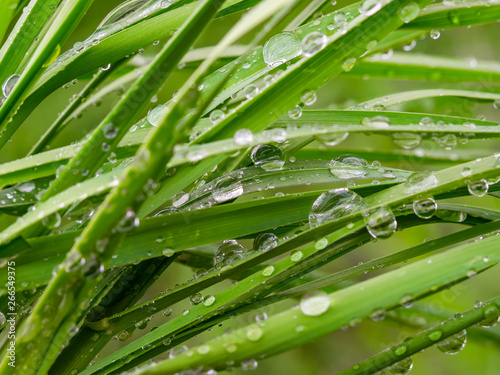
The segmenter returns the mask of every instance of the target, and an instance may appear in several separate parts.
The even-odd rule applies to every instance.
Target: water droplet
[[[328,244],[328,240],[327,238],[323,238],[318,240],[317,240],[314,245],[317,250],[321,250],[325,248]]]
[[[432,198],[424,198],[426,199],[416,200],[413,203],[413,210],[416,216],[417,216],[424,219],[428,219],[430,218],[436,213],[437,209],[437,205],[436,201]]]
[[[245,145],[249,144],[253,142],[254,138],[252,131],[248,129],[240,129],[235,132],[233,139],[234,141],[237,145]]]
[[[484,313],[485,319],[478,323],[477,325],[484,328],[489,328],[495,326],[500,320],[500,310],[498,306],[494,304],[490,304],[484,307]]]
[[[433,138],[438,145],[446,150],[451,150],[457,146],[458,140],[457,136],[454,134],[446,134],[441,136],[437,136]]]
[[[357,194],[345,188],[335,189],[321,194],[313,204],[309,216],[309,223],[312,229],[323,224],[340,218],[347,215],[364,206],[365,204],[364,200]]]
[[[17,190],[24,193],[29,193],[33,191],[36,187],[35,183],[31,181],[27,181],[15,186],[16,190]]]
[[[345,60],[342,65],[342,69],[347,72],[348,71],[352,70],[352,69],[356,63],[357,60],[354,58],[350,58],[346,60]]]
[[[167,108],[165,105],[160,104],[153,107],[148,111],[147,118],[148,122],[153,126],[157,127],[160,123],[161,120],[163,116],[166,112]]]
[[[247,339],[251,341],[257,341],[262,337],[263,333],[262,329],[255,325],[248,327],[246,333]]]
[[[303,295],[300,301],[300,308],[303,314],[309,316],[317,316],[321,315],[327,311],[330,306],[330,300],[328,294],[322,291],[314,291]]]
[[[263,276],[264,276],[268,277],[272,275],[274,271],[274,267],[271,265],[270,265],[266,267],[261,271]]]
[[[297,119],[301,117],[302,115],[302,109],[300,105],[296,105],[295,107],[288,111],[288,116],[292,119]]]
[[[377,12],[382,8],[382,4],[380,0],[365,0],[358,8],[359,13],[363,14],[367,16],[371,16]]]
[[[230,176],[227,176],[222,178],[217,181],[212,192],[212,196],[215,201],[219,203],[222,203],[230,200],[235,199],[243,194],[244,190],[242,183],[234,177]]]
[[[88,279],[92,279],[97,277],[104,272],[104,266],[97,255],[93,253],[85,260],[85,264],[83,265],[82,272],[83,276],[87,278]]]
[[[120,221],[115,229],[119,232],[127,232],[139,226],[140,222],[139,219],[133,210],[129,208],[126,212],[124,216]]]
[[[12,75],[6,79],[2,86],[2,92],[5,97],[8,97],[19,80],[21,75],[17,74],[13,74],[15,75]]]
[[[57,212],[54,213],[42,219],[42,224],[48,229],[54,229],[60,226],[62,219],[61,220],[61,215]]]
[[[414,194],[424,190],[430,189],[434,187],[438,184],[437,178],[429,171],[425,171],[421,172],[416,172],[410,175],[405,183],[407,187],[407,192],[410,194]]]
[[[189,297],[189,300],[192,305],[197,305],[204,301],[204,297],[199,293],[195,293]]]
[[[420,12],[420,8],[418,4],[412,1],[399,10],[399,16],[404,23],[408,23],[415,19],[419,14]]]
[[[374,321],[376,322],[384,320],[386,315],[386,310],[384,309],[377,309],[370,314],[370,318]]]
[[[313,137],[317,140],[324,145],[328,147],[333,147],[339,144],[345,140],[349,135],[349,132],[341,133],[321,134],[317,134]]]
[[[292,59],[300,55],[302,51],[300,41],[294,32],[283,32],[273,36],[266,42],[263,48],[263,57],[266,64],[274,67]]]
[[[255,166],[258,166],[262,168],[267,171],[279,170],[283,168],[284,162],[284,155],[282,151],[278,148],[274,146],[270,145],[258,145],[252,150],[251,154],[251,158]]]
[[[243,371],[251,371],[256,370],[258,366],[258,362],[254,359],[248,359],[241,362],[241,367]]]
[[[388,367],[387,368],[388,372],[393,375],[404,375],[408,374],[411,370],[413,366],[413,363],[411,357],[408,357]]]
[[[442,336],[442,331],[438,330],[430,332],[427,336],[431,341],[438,341]]]
[[[175,208],[179,207],[186,203],[190,198],[190,197],[189,193],[186,193],[182,191],[172,197],[172,204],[174,207]]]
[[[396,231],[397,227],[397,222],[395,217],[392,211],[388,206],[382,206],[363,213],[363,217],[368,231],[373,238],[387,238],[391,236]]]
[[[466,330],[462,330],[456,334],[449,337],[441,341],[436,345],[439,350],[445,354],[454,355],[460,352],[465,346],[467,339],[467,334]]]
[[[433,39],[438,39],[440,36],[441,35],[439,30],[431,30],[430,33],[430,37]]]
[[[292,252],[290,256],[292,261],[295,262],[302,260],[303,254],[300,250],[296,250]]]
[[[215,268],[219,269],[236,261],[244,258],[245,250],[241,244],[234,240],[225,240],[215,253],[214,256],[213,263]]]
[[[278,245],[278,238],[275,234],[271,233],[260,233],[255,239],[253,243],[253,246],[254,250],[257,250],[265,252],[270,250]]]
[[[393,142],[400,147],[404,149],[412,149],[418,146],[421,142],[422,136],[419,134],[407,132],[402,132],[400,133],[395,133],[392,135],[393,139]]]
[[[256,86],[252,84],[250,85],[249,85],[243,90],[244,92],[244,94],[247,99],[251,99],[255,97],[259,92],[259,88]]]
[[[118,128],[111,123],[108,123],[103,126],[102,130],[104,137],[108,139],[112,139],[115,138],[118,133]]]
[[[328,37],[322,33],[318,32],[311,32],[303,38],[301,45],[303,55],[307,57],[311,57],[323,49],[327,45],[328,41]]]
[[[210,295],[206,297],[203,303],[205,306],[209,306],[213,305],[213,304],[215,301],[215,297],[212,295]]]
[[[477,197],[481,197],[485,196],[488,192],[489,187],[488,182],[484,179],[482,179],[478,181],[472,181],[468,182],[468,190],[470,194]]]
[[[215,125],[216,124],[223,120],[225,118],[225,114],[222,110],[218,109],[216,109],[211,112],[209,116],[210,121]]]
[[[317,99],[316,92],[313,90],[307,90],[303,91],[301,96],[301,100],[304,105],[309,106],[315,103]]]
[[[366,126],[378,129],[382,129],[389,128],[391,123],[390,119],[384,116],[374,116],[376,117],[369,118],[365,118],[362,120],[362,124]]]
[[[346,154],[338,157],[330,163],[333,168],[329,170],[333,175],[341,179],[362,178],[366,176],[367,172],[366,168],[367,164],[366,160],[358,157]]]

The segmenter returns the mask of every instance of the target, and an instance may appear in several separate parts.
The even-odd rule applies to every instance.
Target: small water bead
[[[230,176],[227,176],[222,178],[217,181],[214,188],[212,192],[212,198],[218,203],[222,203],[230,200],[235,199],[240,196],[244,193],[244,189],[242,183],[234,177]]]
[[[56,212],[42,219],[42,223],[46,228],[51,230],[56,228],[59,227],[62,221],[61,216],[58,212]]]
[[[500,320],[500,309],[497,305],[493,304],[490,304],[485,307],[484,308],[484,313],[485,319],[478,323],[477,325],[484,328],[490,328],[496,325]]]
[[[393,212],[388,206],[382,206],[363,213],[363,217],[368,231],[370,235],[374,238],[387,238],[391,236],[397,229],[397,222]]]
[[[255,97],[259,92],[259,88],[257,86],[250,84],[252,85],[247,86],[243,91],[244,91],[244,94],[247,99],[251,99]]]
[[[258,341],[262,337],[263,333],[262,329],[255,325],[248,327],[246,333],[247,339],[251,341]]]
[[[162,315],[166,317],[169,317],[172,313],[172,309],[170,308],[166,308],[168,309],[163,309],[162,311]]]
[[[222,268],[224,266],[229,265],[236,261],[244,258],[245,250],[241,244],[234,240],[225,240],[223,243],[214,254],[213,263],[215,268],[218,269]]]
[[[419,14],[420,12],[420,8],[418,4],[414,2],[410,2],[398,11],[399,16],[404,23],[408,23],[415,19]]]
[[[284,153],[278,148],[272,145],[258,145],[252,150],[251,155],[251,160],[253,161],[254,165],[262,168],[267,171],[279,170],[282,169],[285,161]]]
[[[330,163],[333,168],[329,170],[333,175],[341,179],[360,178],[366,176],[367,172],[366,168],[368,164],[365,159],[354,156],[348,154],[340,156],[335,159]]]
[[[387,128],[389,127],[391,123],[390,119],[384,116],[376,116],[372,118],[365,118],[361,121],[363,125],[378,129],[382,129]]]
[[[302,92],[301,96],[301,100],[304,105],[309,106],[314,104],[317,100],[316,92],[313,90],[306,90]]]
[[[393,139],[393,142],[400,147],[404,149],[412,149],[418,146],[421,142],[422,136],[419,134],[407,132],[402,132],[400,133],[395,133],[392,135]]]
[[[427,171],[421,172],[416,172],[410,175],[405,183],[406,184],[408,193],[412,194],[435,187],[438,183],[437,179],[431,172]]]
[[[328,240],[327,238],[323,238],[318,240],[317,240],[314,245],[317,250],[321,250],[325,248],[328,244]]]
[[[301,117],[302,115],[302,109],[300,105],[296,105],[295,107],[288,111],[288,116],[292,119],[297,119]]]
[[[192,305],[197,305],[204,301],[204,297],[199,293],[195,293],[189,297],[189,300]]]
[[[263,48],[263,57],[266,64],[273,67],[288,61],[298,56],[302,53],[300,40],[295,33],[286,31],[271,37],[265,44]]]
[[[19,80],[21,75],[17,74],[13,74],[5,80],[2,86],[2,92],[5,97],[8,97]]]
[[[464,167],[461,172],[461,175],[464,177],[470,176],[472,173],[472,171],[470,167]]]
[[[328,37],[324,34],[316,31],[310,33],[304,37],[301,44],[302,52],[305,57],[310,57],[314,55],[323,49],[324,49],[328,42]]]
[[[161,120],[163,116],[166,112],[167,108],[165,105],[160,104],[153,107],[148,111],[147,118],[148,122],[153,126],[157,127],[160,123]]]
[[[222,110],[218,109],[215,109],[210,113],[209,118],[212,124],[216,124],[223,120],[225,118],[225,114]]]
[[[176,208],[181,206],[187,202],[190,198],[190,194],[183,191],[181,191],[172,197],[172,204],[174,208]]]
[[[395,375],[405,375],[409,373],[413,367],[413,362],[410,356],[406,358],[386,368],[388,369],[387,370],[390,374]]]
[[[439,38],[441,34],[439,30],[431,30],[430,33],[430,37],[435,40]]]
[[[442,336],[442,331],[438,330],[431,332],[426,336],[432,341],[438,341]]]
[[[212,295],[208,295],[210,296],[207,296],[204,300],[203,304],[208,307],[209,306],[213,305],[213,304],[215,301],[215,297]]]
[[[265,252],[270,250],[278,245],[278,238],[275,234],[271,233],[260,233],[255,239],[253,243],[253,249]]]
[[[355,65],[357,60],[354,58],[350,58],[346,60],[345,60],[342,65],[342,69],[347,72],[348,71],[352,70],[352,69]]]
[[[481,197],[485,196],[488,192],[489,188],[489,184],[488,183],[485,179],[482,179],[478,181],[472,181],[468,182],[468,190],[470,194],[477,197]]]
[[[456,334],[449,337],[443,340],[436,344],[437,348],[442,352],[446,354],[453,355],[457,354],[464,348],[467,341],[467,334],[466,330],[462,330]]]
[[[258,362],[254,359],[248,359],[241,362],[241,369],[244,371],[251,371],[256,370],[258,366]]]
[[[367,16],[371,16],[377,12],[382,8],[382,4],[380,0],[365,0],[358,8],[359,13],[363,14]]]
[[[456,135],[454,134],[445,134],[445,135],[433,137],[434,141],[441,147],[448,151],[451,150],[456,147],[458,143],[458,139]]]
[[[294,262],[300,261],[303,257],[303,253],[299,250],[294,250],[290,255],[291,260]]]
[[[262,275],[268,277],[272,275],[274,271],[274,267],[271,265],[270,265],[266,267],[261,271]]]
[[[349,136],[349,132],[344,132],[346,133],[341,133],[321,134],[317,134],[313,137],[317,140],[324,145],[328,147],[333,147],[339,144],[345,140]]]
[[[364,200],[357,194],[345,188],[335,189],[321,194],[312,205],[311,211],[309,214],[309,224],[312,229],[330,221],[338,219],[351,213],[363,207],[365,204]]]
[[[400,356],[404,355],[407,351],[407,349],[406,345],[402,344],[404,345],[400,345],[394,348],[393,350],[396,355]]]
[[[139,218],[137,216],[133,210],[129,208],[126,212],[125,214],[118,224],[116,228],[117,232],[127,232],[139,226],[140,222]]]
[[[112,123],[108,123],[103,126],[102,130],[104,137],[108,139],[112,139],[115,138],[118,133],[118,128]]]
[[[240,129],[235,132],[233,139],[234,141],[237,145],[245,145],[250,144],[254,141],[254,136],[251,130],[247,129]]]
[[[428,219],[430,218],[436,213],[437,209],[437,205],[436,201],[432,198],[424,198],[426,199],[416,200],[413,203],[413,210],[416,216],[417,216],[424,219]]]
[[[303,314],[309,316],[318,316],[323,314],[329,309],[330,305],[330,300],[328,294],[322,291],[318,290],[303,295],[300,301],[300,308]]]
[[[384,320],[386,316],[386,312],[387,313],[385,309],[377,309],[370,314],[370,318],[374,321],[376,322]]]

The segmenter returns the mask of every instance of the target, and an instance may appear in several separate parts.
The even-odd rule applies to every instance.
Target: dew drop
[[[413,366],[413,363],[411,357],[407,357],[407,358],[395,363],[387,368],[388,372],[393,375],[404,375],[408,374],[411,370]]]
[[[270,145],[258,145],[252,150],[251,154],[251,158],[255,166],[260,167],[267,171],[279,170],[283,168],[284,162],[284,155],[282,151],[278,148],[274,146]]]
[[[20,79],[20,75],[18,74],[14,74],[7,78],[4,82],[2,86],[2,92],[5,97],[8,97],[19,80]]]
[[[254,136],[251,130],[247,129],[240,129],[235,132],[233,139],[236,145],[245,145],[250,144],[254,141]]]
[[[245,250],[241,244],[234,240],[224,240],[223,243],[214,254],[213,263],[215,268],[219,269],[236,261],[244,258]]]
[[[274,67],[292,59],[300,55],[302,51],[301,48],[301,44],[300,40],[294,32],[283,32],[273,36],[266,42],[263,48],[263,57],[266,64],[270,66]]]
[[[210,114],[209,119],[210,117],[210,122],[215,125],[216,124],[222,121],[226,116],[226,115],[223,110],[218,109],[214,109]]]
[[[318,32],[311,32],[303,38],[301,45],[303,55],[307,57],[311,57],[320,51],[326,46],[328,41],[328,37],[322,33]]]
[[[462,330],[456,334],[449,337],[441,341],[436,345],[439,350],[445,354],[454,355],[460,352],[465,346],[467,339],[467,334],[466,330]]]
[[[278,238],[275,234],[271,233],[260,233],[255,239],[253,243],[253,249],[265,252],[268,251],[277,246],[278,242]]]
[[[329,309],[330,305],[330,300],[328,294],[322,291],[318,290],[319,291],[313,291],[303,295],[300,301],[300,308],[303,314],[309,316],[318,316],[324,313]]]
[[[399,10],[398,14],[401,19],[404,23],[408,23],[415,19],[419,14],[420,12],[420,8],[418,4],[412,1]]]
[[[42,219],[42,223],[46,228],[51,230],[56,228],[60,226],[62,219],[61,220],[61,215],[57,212],[54,213]]]
[[[222,203],[230,200],[235,199],[243,194],[244,190],[242,183],[234,177],[230,176],[227,176],[222,178],[217,181],[212,192],[212,196],[214,200],[218,203]]]
[[[316,102],[317,98],[316,93],[314,90],[306,90],[302,92],[301,96],[301,100],[304,105],[308,106],[312,105]]]
[[[373,238],[387,238],[391,236],[396,231],[397,227],[397,222],[393,212],[388,206],[382,206],[371,210],[367,211],[363,213],[363,217],[368,231]]]
[[[364,200],[357,194],[345,188],[335,189],[321,194],[313,204],[309,216],[309,223],[312,229],[326,223],[338,219],[351,213],[363,207],[365,204]]]
[[[166,113],[167,107],[163,105],[160,104],[153,107],[148,111],[147,118],[148,122],[153,126],[157,127],[159,125],[162,118],[165,113]]]
[[[398,146],[404,149],[412,149],[418,146],[421,142],[422,136],[419,134],[407,132],[401,132],[399,133],[395,133],[392,135],[393,139],[393,142]]]
[[[468,182],[468,190],[470,194],[477,197],[481,197],[485,196],[488,192],[489,187],[488,182],[484,179],[482,179],[478,181],[472,181]]]
[[[413,203],[413,210],[416,216],[423,219],[428,219],[430,218],[436,213],[437,209],[437,205],[436,201],[432,198],[424,198],[426,199],[416,200]]]

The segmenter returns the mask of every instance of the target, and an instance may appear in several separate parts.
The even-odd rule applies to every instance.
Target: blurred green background
[[[377,323],[365,319],[360,326],[331,334],[313,343],[273,358],[261,360],[255,374],[325,375],[335,373],[375,354],[416,332],[408,328],[401,328],[387,321]],[[321,89],[314,108],[344,108],[355,103],[397,92],[423,88],[461,88],[499,91],[499,87],[489,82],[477,83],[442,83],[371,79],[364,77],[346,77],[340,76]],[[473,64],[475,60],[500,61],[500,23],[490,25],[443,31],[438,39],[425,38],[417,41],[412,53],[419,52],[440,56],[460,57]],[[500,374],[500,343],[478,342],[470,339],[463,351],[453,356],[446,355],[433,348],[414,356],[413,375],[436,374],[472,374],[495,375]],[[389,254],[460,229],[460,225],[441,224],[423,226],[399,232],[389,239],[370,243],[322,268],[323,273],[346,268],[382,255]],[[81,79],[67,89],[62,88],[48,97],[43,104],[33,113],[0,156],[1,162],[23,157],[32,145],[68,103],[72,95],[83,87],[85,80]],[[472,278],[464,283],[427,300],[439,312],[468,310],[477,301],[485,300],[499,294],[498,267]],[[422,100],[391,108],[397,110],[464,116],[500,122],[500,111],[489,104],[450,98]],[[119,96],[111,93],[100,106],[91,106],[81,118],[74,119],[55,142],[54,147],[68,144],[81,138],[99,122]],[[75,43],[89,36],[105,15],[121,1],[109,0],[95,2],[62,51],[69,49]],[[192,277],[192,270],[175,263],[156,283],[144,300]],[[396,147],[390,138],[381,136],[354,135],[338,147],[353,147],[361,150],[370,147],[380,149]],[[239,15],[216,19],[197,44],[209,46],[217,42]],[[235,318],[187,342],[189,346],[219,334],[228,329],[249,323],[255,319],[256,312]],[[497,143],[472,140],[466,144],[460,144],[450,152],[465,155],[490,148],[490,152],[499,151]],[[160,103],[169,99],[174,91],[192,70],[188,67],[177,71],[158,96]],[[136,331],[135,338],[190,307],[186,301],[173,307],[173,313],[169,318],[159,314],[144,329]],[[426,169],[425,165],[416,158],[412,160],[396,160],[382,165],[410,169]],[[499,200],[491,197],[480,198],[471,197],[460,201],[500,209]],[[294,304],[290,301],[259,311],[271,315]],[[440,149],[433,141],[424,141],[420,147],[427,151]],[[105,349],[110,352],[128,343],[114,340]],[[143,56],[153,55],[161,45],[146,47]],[[353,2],[339,1],[329,11]],[[227,286],[227,282],[212,289],[211,294]],[[12,219],[3,217],[1,225],[5,225]],[[239,368],[234,373],[244,373]]]

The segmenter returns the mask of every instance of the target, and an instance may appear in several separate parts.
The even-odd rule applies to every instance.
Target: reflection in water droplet
[[[322,291],[314,291],[306,294],[301,298],[300,304],[300,308],[303,314],[309,316],[317,316],[321,315],[327,311],[330,306],[330,300],[328,294]]]
[[[357,194],[345,188],[331,190],[320,195],[313,204],[309,216],[309,223],[312,228],[319,226],[330,221],[338,219],[351,213],[363,207],[365,204],[364,200]]]
[[[454,355],[460,352],[465,346],[467,339],[467,334],[466,330],[462,330],[456,334],[449,337],[441,341],[436,345],[439,350],[445,354]]]
[[[388,206],[382,206],[363,213],[363,217],[365,221],[366,227],[371,236],[375,238],[387,238],[391,236],[396,231],[397,227],[397,222],[395,217],[392,211]]]
[[[296,57],[301,54],[301,46],[299,38],[297,37],[295,33],[286,31],[273,36],[265,44],[263,48],[263,57],[266,64],[273,67],[279,65]]]

